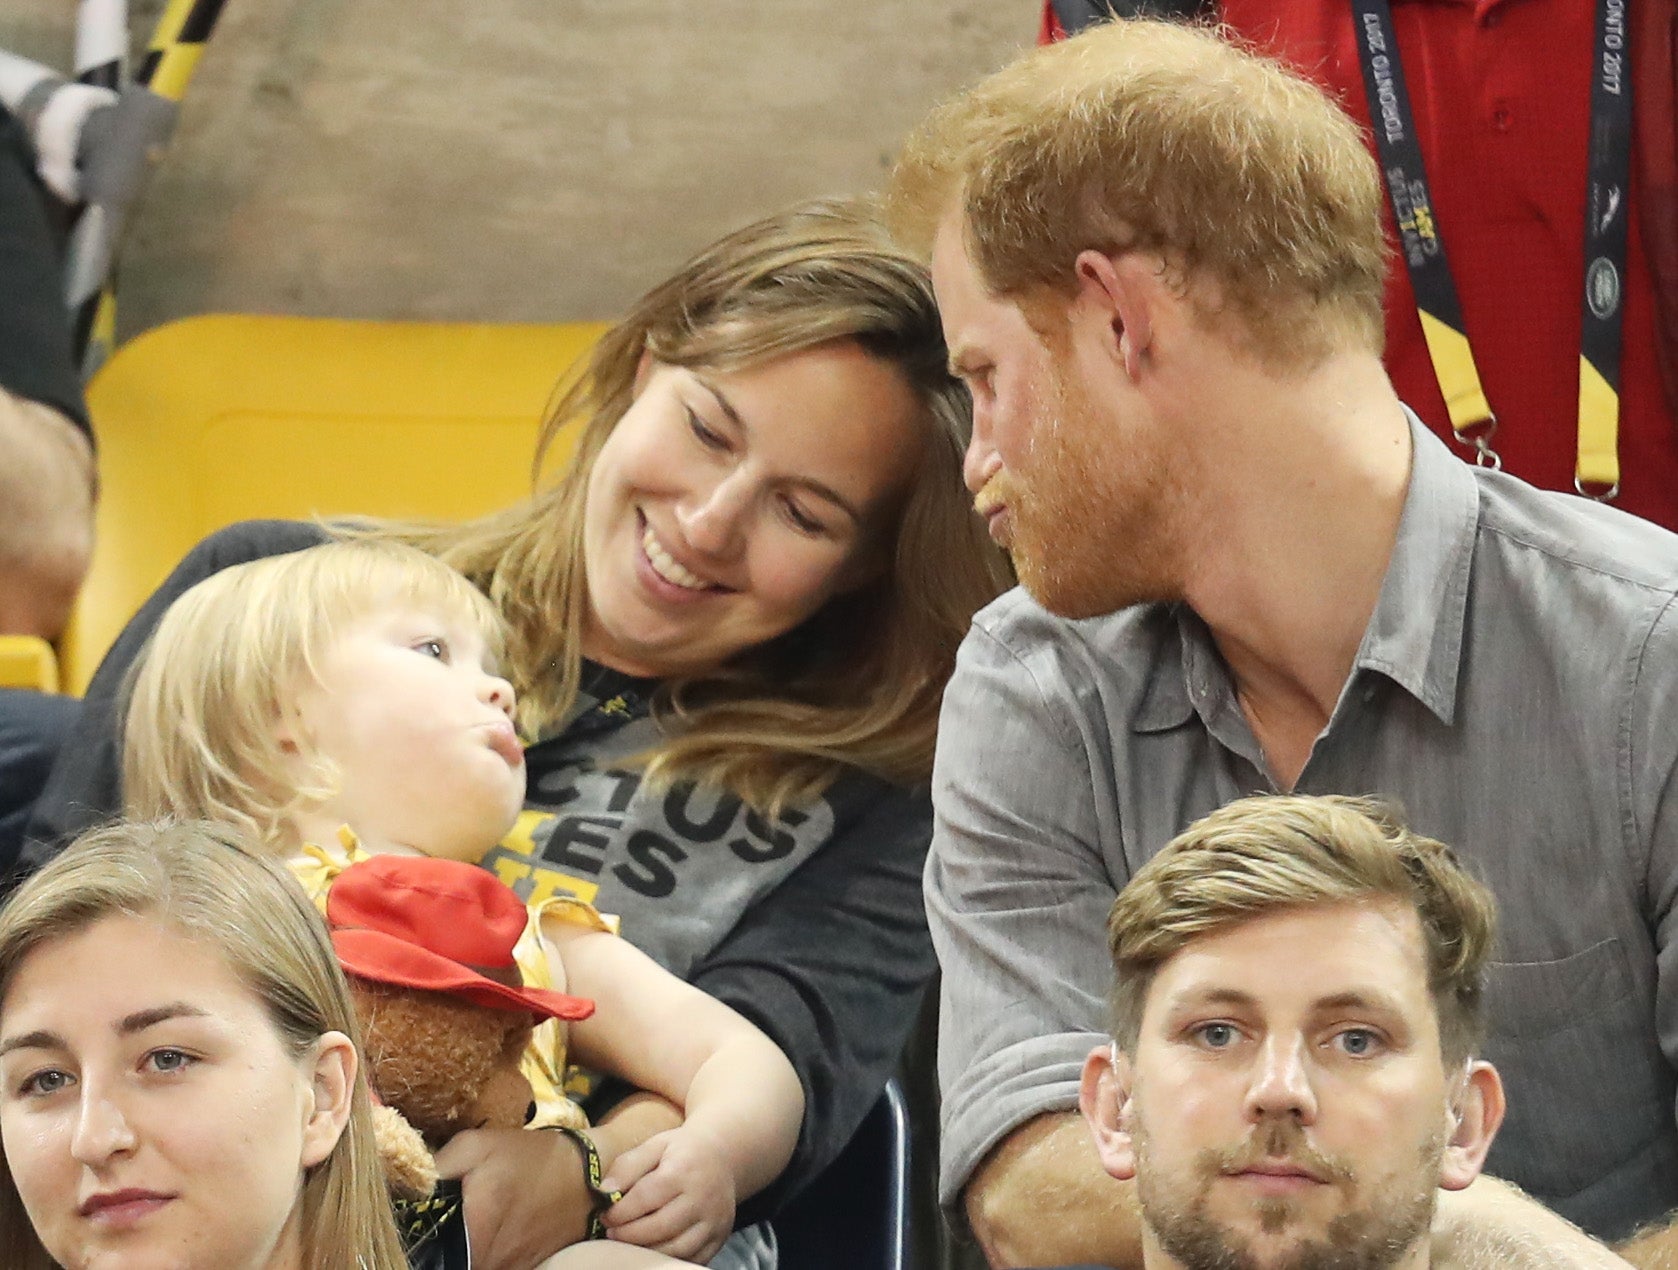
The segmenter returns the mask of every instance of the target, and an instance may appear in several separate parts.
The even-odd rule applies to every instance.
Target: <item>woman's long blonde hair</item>
[[[200,822],[118,822],[89,831],[20,888],[0,912],[0,1000],[27,956],[53,941],[81,932],[106,917],[121,915],[153,919],[219,954],[259,999],[290,1052],[300,1055],[327,1031],[343,1032],[361,1049],[359,1025],[323,921],[296,881],[284,869],[226,827]],[[407,1266],[374,1140],[366,1074],[357,1069],[349,1121],[330,1155],[307,1172],[299,1202],[302,1262],[312,1270],[404,1270]],[[9,1167],[0,1159],[0,1264],[11,1270],[53,1270],[56,1265],[33,1230]]]
[[[581,674],[580,638],[586,605],[582,526],[588,476],[607,439],[630,405],[643,354],[666,365],[729,371],[834,341],[849,340],[900,371],[919,402],[923,449],[886,542],[888,565],[874,582],[836,598],[799,627],[704,674],[665,681],[654,701],[664,738],[643,759],[653,781],[689,779],[726,786],[757,807],[774,810],[819,794],[849,764],[909,785],[929,776],[941,695],[972,614],[1008,584],[1007,565],[970,509],[960,476],[971,413],[965,390],[952,378],[927,270],[891,242],[869,204],[825,200],[800,206],[741,229],[707,248],[640,300],[560,387],[540,437],[536,466],[562,427],[580,425],[574,460],[556,483],[511,509],[459,526],[383,525],[360,531],[411,542],[459,569],[487,594],[507,620],[510,671],[525,733],[537,736],[563,719],[577,696]]]

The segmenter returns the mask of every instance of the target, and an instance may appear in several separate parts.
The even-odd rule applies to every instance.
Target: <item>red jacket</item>
[[[1471,343],[1501,430],[1495,442],[1511,472],[1546,488],[1572,489],[1576,435],[1585,159],[1594,4],[1555,0],[1394,0],[1394,21],[1418,132]],[[1678,73],[1678,0],[1630,0],[1634,97],[1630,232],[1621,374],[1621,506],[1678,530]],[[1219,16],[1241,34],[1319,79],[1367,127],[1368,110],[1345,0],[1222,0]],[[1387,285],[1387,365],[1401,396],[1441,435],[1450,435],[1448,419],[1424,344],[1408,275],[1397,263]],[[1046,42],[1099,18],[1105,5],[1086,0],[1046,2],[1041,37]],[[1198,8],[1193,0],[1164,0],[1186,14]]]

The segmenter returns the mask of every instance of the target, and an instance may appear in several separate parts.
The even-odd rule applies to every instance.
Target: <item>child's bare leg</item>
[[[670,1270],[674,1267],[687,1267],[693,1264],[629,1244],[610,1240],[596,1240],[573,1245],[541,1263],[536,1270]]]

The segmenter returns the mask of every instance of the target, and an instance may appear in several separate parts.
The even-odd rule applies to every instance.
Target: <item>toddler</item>
[[[525,771],[511,685],[498,673],[502,627],[493,606],[464,577],[414,547],[347,539],[227,568],[183,593],[161,621],[131,680],[122,765],[129,813],[198,817],[240,824],[284,858],[319,903],[343,868],[372,854],[401,853],[477,863],[508,832],[524,805]],[[595,1014],[577,1023],[551,1019],[538,1026],[523,1063],[538,1106],[527,1128],[565,1127],[583,1150],[607,1157],[602,1190],[624,1194],[602,1217],[609,1241],[575,1244],[543,1264],[568,1269],[670,1265],[667,1255],[702,1264],[715,1254],[732,1229],[736,1201],[773,1180],[791,1156],[803,1115],[803,1094],[795,1073],[778,1048],[738,1014],[669,973],[614,933],[613,923],[579,900],[557,895],[532,904],[517,956],[526,985],[594,999]],[[564,1092],[569,1063],[618,1077],[679,1107],[682,1122],[619,1154],[609,1150],[605,1128],[590,1139],[584,1118]],[[471,1224],[497,1222],[467,1187],[466,1209]],[[475,1148],[458,1148],[454,1159],[475,1158]],[[438,1162],[449,1173],[449,1147]]]

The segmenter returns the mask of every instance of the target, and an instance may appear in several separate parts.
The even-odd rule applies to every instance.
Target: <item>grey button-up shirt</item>
[[[1352,673],[1294,791],[1377,795],[1397,802],[1417,829],[1453,845],[1497,893],[1503,930],[1488,989],[1492,1037],[1486,1054],[1505,1076],[1511,1108],[1488,1165],[1599,1235],[1616,1237],[1678,1205],[1678,778],[1678,536],[1618,512],[1463,465],[1412,419],[1415,458],[1395,549]],[[1114,897],[1133,871],[1192,821],[1232,799],[1275,788],[1208,630],[1186,606],[1145,605],[1083,622],[1055,618],[1016,589],[978,615],[945,698],[934,787],[936,830],[925,882],[932,928],[944,973],[940,1067],[944,1098],[942,1194],[949,1203],[991,1146],[1037,1113],[1075,1108],[1081,1060],[1105,1033],[1111,972],[1103,926]]]

